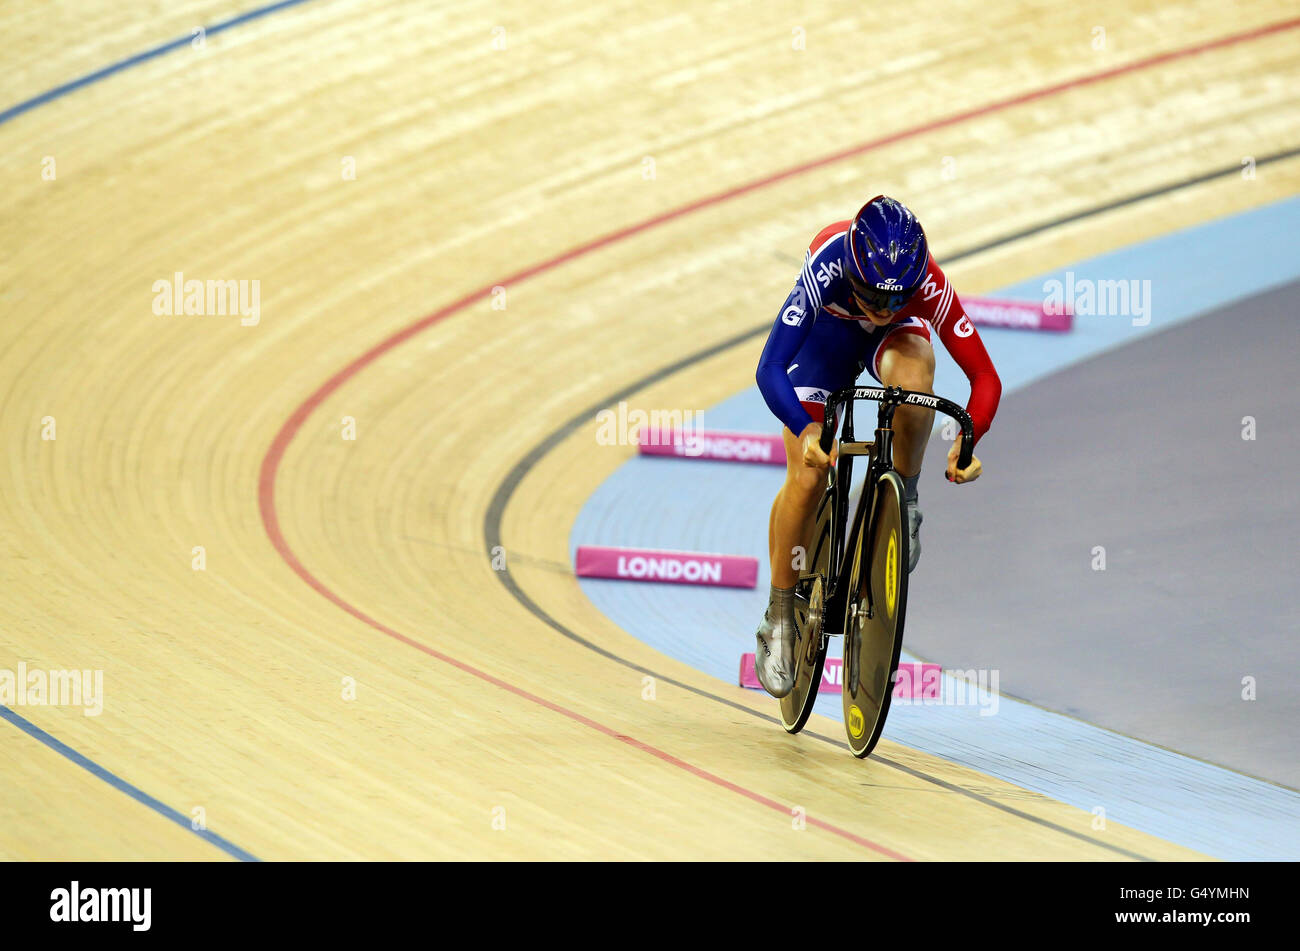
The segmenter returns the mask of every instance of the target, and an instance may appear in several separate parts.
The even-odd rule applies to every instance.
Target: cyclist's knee
[[[894,385],[906,390],[928,393],[932,391],[934,379],[933,368],[928,372],[919,369],[909,372],[899,374],[887,385]]]
[[[826,475],[825,470],[807,466],[799,463],[788,470],[785,492],[790,496],[792,500],[804,507],[810,502],[818,498],[825,484]]]
[[[928,363],[918,360],[901,361],[886,381],[887,385],[897,386],[906,390],[928,392],[932,390],[934,379],[934,365],[932,360]]]
[[[916,334],[904,333],[890,341],[880,360],[881,378],[885,384],[909,390],[928,392],[933,386],[935,367],[934,349],[925,339]]]

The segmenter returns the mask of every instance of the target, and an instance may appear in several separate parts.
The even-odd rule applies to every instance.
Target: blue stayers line
[[[0,705],[0,718],[8,721],[26,733],[110,785],[151,809],[207,841],[237,859],[248,862],[259,862],[256,857],[223,838],[207,830],[195,830],[189,817],[154,798],[90,760],[30,722],[6,706]]]
[[[157,46],[47,91],[14,106],[0,113],[0,126],[20,115],[86,86],[190,43],[193,37],[185,36]],[[205,36],[210,36],[273,13],[308,2],[310,0],[281,0],[275,3],[255,9],[203,28]]]

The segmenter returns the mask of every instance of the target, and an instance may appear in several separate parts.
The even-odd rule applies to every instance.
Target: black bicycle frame
[[[852,458],[856,455],[868,455],[871,461],[850,532],[836,532],[832,576],[828,579],[827,604],[835,603],[831,599],[842,582],[847,583],[848,566],[844,557],[845,551],[852,551],[868,515],[872,510],[876,485],[881,474],[892,469],[893,416],[898,406],[915,405],[945,414],[958,422],[962,431],[962,444],[957,467],[963,470],[970,465],[973,452],[973,425],[968,413],[956,403],[931,394],[905,390],[898,387],[866,387],[852,386],[833,392],[827,400],[825,421],[820,443],[822,451],[829,453],[836,434],[838,406],[844,405],[843,430],[836,472],[837,512],[847,512],[852,473]],[[876,400],[879,404],[874,443],[854,443],[853,424],[854,400]],[[843,623],[841,618],[834,618],[836,625]]]

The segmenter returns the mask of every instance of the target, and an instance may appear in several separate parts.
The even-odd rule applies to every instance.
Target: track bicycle
[[[828,400],[820,448],[829,454],[834,441],[838,408],[843,405],[843,430],[836,464],[828,467],[826,488],[816,511],[815,524],[805,566],[796,585],[794,603],[797,637],[795,652],[795,685],[780,701],[781,719],[786,732],[799,733],[812,713],[831,636],[843,636],[842,702],[849,747],[859,759],[869,755],[879,740],[887,716],[902,645],[908,588],[909,540],[906,525],[903,481],[892,465],[892,419],[898,406],[917,405],[945,414],[959,423],[963,439],[957,467],[969,467],[973,449],[973,425],[967,412],[956,403],[935,395],[889,387],[851,386],[834,392]],[[854,442],[853,407],[856,400],[878,401],[877,424],[873,442]],[[853,459],[866,456],[869,466],[850,525],[849,511]]]

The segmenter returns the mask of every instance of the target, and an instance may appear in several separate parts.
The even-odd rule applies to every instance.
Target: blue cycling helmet
[[[925,279],[929,256],[927,239],[919,222],[911,211],[895,199],[881,195],[869,200],[855,216],[845,239],[848,263],[846,272],[854,294],[875,311],[897,312]]]

